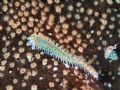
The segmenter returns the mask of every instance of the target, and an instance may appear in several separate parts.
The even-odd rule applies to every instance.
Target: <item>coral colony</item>
[[[105,90],[120,90],[120,68],[119,47],[115,44],[120,42],[120,0],[0,0],[0,90]],[[109,46],[113,45],[115,46]]]

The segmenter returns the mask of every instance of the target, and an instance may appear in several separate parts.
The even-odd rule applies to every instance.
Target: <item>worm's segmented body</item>
[[[49,55],[57,59],[58,60],[59,60],[65,63],[74,67],[77,67],[82,69],[89,74],[95,78],[98,79],[98,74],[94,68],[86,63],[84,60],[85,59],[81,56],[82,57],[78,57],[76,56],[71,54],[64,50],[60,47],[53,41],[41,34],[37,35],[38,34],[33,34],[29,37],[28,38],[27,46],[32,46],[32,49],[38,49],[44,52],[44,53]]]

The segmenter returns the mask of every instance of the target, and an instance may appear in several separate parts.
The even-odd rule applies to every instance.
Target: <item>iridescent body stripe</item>
[[[32,49],[36,49],[40,50],[46,54],[47,54],[53,57],[53,58],[57,58],[56,59],[61,61],[73,67],[77,67],[84,70],[85,72],[89,74],[96,79],[98,79],[98,74],[94,68],[90,65],[89,65],[85,62],[83,57],[81,56],[82,57],[78,57],[69,53],[62,48],[57,45],[59,44],[57,44],[53,41],[47,37],[42,34],[36,35],[38,34],[33,34],[26,39],[28,39],[27,46],[32,46]]]

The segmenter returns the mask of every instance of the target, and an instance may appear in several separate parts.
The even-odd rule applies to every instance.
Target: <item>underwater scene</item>
[[[120,0],[0,0],[0,90],[120,90]]]

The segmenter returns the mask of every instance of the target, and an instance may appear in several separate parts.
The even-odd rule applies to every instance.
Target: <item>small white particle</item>
[[[111,83],[108,83],[108,87],[111,87]]]
[[[53,74],[54,79],[57,75],[58,74]]]
[[[54,66],[53,71],[57,71],[58,69],[59,68],[55,67]]]
[[[39,77],[39,80],[43,80],[43,77]]]
[[[12,73],[12,71],[9,71],[9,73]]]

